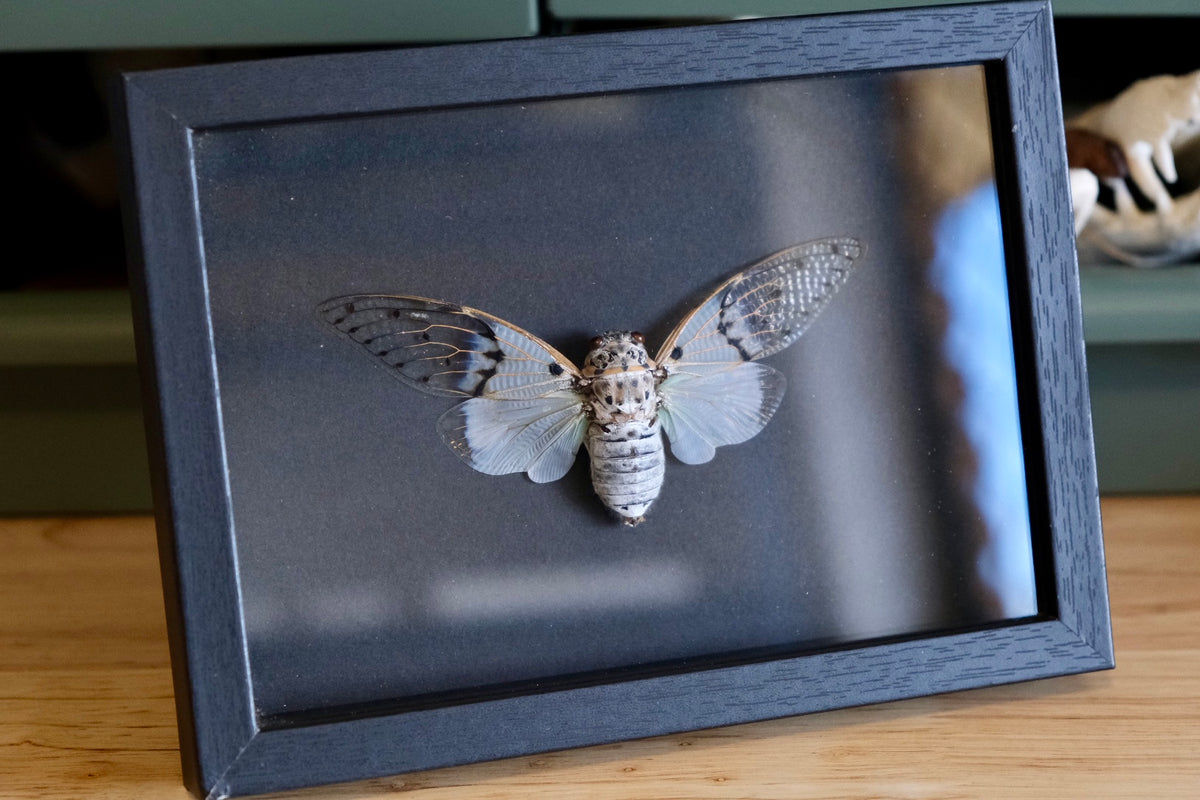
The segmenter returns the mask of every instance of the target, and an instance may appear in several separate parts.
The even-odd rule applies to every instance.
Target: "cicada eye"
[[[645,337],[641,332],[635,331],[631,333],[631,338],[635,343],[640,344],[645,344]]]
[[[602,346],[604,342],[604,338],[598,335],[591,338],[589,345],[590,349],[596,349]]]

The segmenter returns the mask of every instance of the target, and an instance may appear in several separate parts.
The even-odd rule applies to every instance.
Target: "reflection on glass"
[[[648,610],[658,614],[700,599],[700,580],[693,567],[682,560],[656,562],[620,562],[562,567],[532,567],[524,569],[494,569],[454,574],[432,586],[431,609],[436,618],[448,624],[477,624],[529,619],[552,620],[557,618]]]
[[[988,540],[979,558],[979,569],[1001,602],[1006,617],[1028,616],[1036,612],[1032,555],[1029,543],[1029,517],[1019,424],[1017,393],[999,205],[994,184],[987,183],[948,206],[935,228],[936,249],[931,268],[932,279],[946,304],[948,318],[942,352],[961,378],[963,393],[959,412],[960,420],[977,458],[972,494],[987,524]]]

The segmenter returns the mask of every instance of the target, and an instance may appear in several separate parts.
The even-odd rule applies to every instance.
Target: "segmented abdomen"
[[[586,442],[590,459],[591,476],[594,488],[603,503],[631,526],[640,522],[649,507],[659,494],[663,481],[665,458],[660,426],[656,416],[649,421],[634,421],[604,425],[594,422],[589,426]]]

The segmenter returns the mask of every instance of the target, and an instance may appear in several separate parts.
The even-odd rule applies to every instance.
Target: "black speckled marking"
[[[550,364],[548,369],[551,375],[558,376],[564,372],[564,368],[556,362]],[[497,358],[496,361],[499,362],[500,358]],[[501,358],[503,354],[499,354]]]
[[[748,361],[752,359],[752,355],[744,349],[741,343],[741,339],[735,338],[728,334],[728,329],[723,319],[718,325],[717,329],[726,339],[730,345],[734,347],[742,358]]]

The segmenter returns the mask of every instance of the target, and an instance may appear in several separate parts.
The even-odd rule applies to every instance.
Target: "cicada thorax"
[[[645,349],[642,334],[634,332],[610,332],[594,338],[582,372],[591,392],[590,422],[585,441],[589,456],[593,487],[604,504],[630,526],[639,523],[661,490],[665,468],[665,458],[658,413],[657,372]]]

